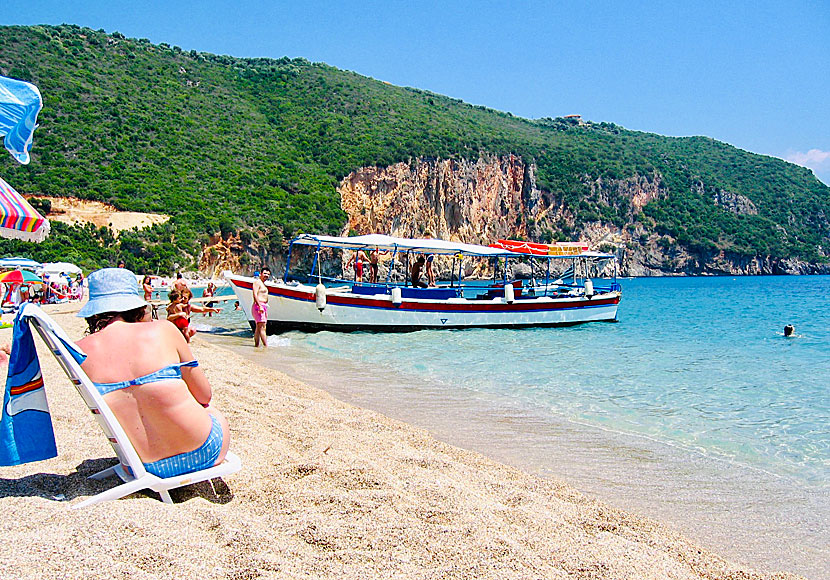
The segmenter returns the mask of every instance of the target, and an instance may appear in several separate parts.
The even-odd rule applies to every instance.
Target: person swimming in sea
[[[795,329],[793,325],[789,324],[786,324],[784,328],[784,337],[794,337],[794,333]]]

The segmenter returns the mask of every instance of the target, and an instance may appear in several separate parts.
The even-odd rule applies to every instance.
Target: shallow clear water
[[[209,323],[234,331],[222,339],[247,355],[325,388],[344,399],[426,427],[445,440],[484,452],[498,459],[538,473],[562,478],[620,507],[632,508],[671,524],[731,558],[769,569],[783,568],[817,578],[828,575],[830,483],[830,276],[818,277],[747,277],[638,279],[624,281],[618,323],[596,323],[567,328],[507,330],[425,331],[401,334],[290,333],[269,339],[274,348],[263,354],[248,348],[250,330],[238,312],[227,312]],[[797,327],[795,338],[783,338],[783,326],[789,322]]]

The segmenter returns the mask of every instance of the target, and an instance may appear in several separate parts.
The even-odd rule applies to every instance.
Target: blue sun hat
[[[148,304],[142,297],[135,273],[123,268],[107,268],[92,272],[87,279],[89,287],[89,300],[80,310],[76,316],[85,318],[107,312],[125,312]]]

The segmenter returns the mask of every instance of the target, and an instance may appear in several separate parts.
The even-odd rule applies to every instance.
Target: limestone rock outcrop
[[[242,272],[242,256],[245,255],[245,250],[238,236],[230,236],[225,240],[221,235],[217,234],[210,238],[208,245],[204,247],[199,262],[199,271],[211,278],[220,276],[224,270],[230,270],[237,273]]]
[[[711,274],[781,274],[830,273],[830,269],[794,260],[781,260],[763,256],[748,257],[722,251],[691,252],[671,237],[646,230],[635,218],[646,204],[667,194],[661,174],[657,173],[613,180],[585,177],[588,202],[615,207],[630,218],[623,228],[600,221],[583,223],[576,229],[573,212],[555,193],[538,189],[536,181],[536,166],[515,155],[499,156],[482,154],[477,160],[433,159],[419,158],[385,167],[363,167],[346,176],[338,187],[342,207],[349,217],[344,232],[383,233],[404,237],[433,237],[453,241],[486,244],[500,238],[539,240],[543,232],[559,232],[565,227],[573,237],[590,243],[593,249],[615,252],[620,260],[620,274],[626,276],[649,276]],[[722,190],[708,191],[700,190],[722,209],[738,214],[754,215],[759,212],[752,201],[743,196]]]
[[[421,237],[428,236],[455,241],[486,243],[500,238],[520,236],[527,237],[536,234],[531,224],[542,216],[559,217],[562,209],[544,199],[535,182],[535,168],[515,155],[505,157],[483,156],[476,161],[421,159],[384,168],[364,167],[352,173],[340,183],[341,206],[349,216],[347,229],[361,233],[380,232],[403,237]]]

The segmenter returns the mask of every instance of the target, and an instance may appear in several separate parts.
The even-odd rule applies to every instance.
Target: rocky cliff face
[[[541,213],[559,215],[560,209],[548,200],[542,200],[535,183],[535,169],[515,156],[502,157],[482,157],[478,161],[456,160],[417,160],[410,163],[400,163],[384,168],[363,168],[347,176],[340,184],[341,205],[349,217],[347,228],[361,233],[380,232],[403,237],[422,237],[427,236],[456,241],[483,243],[510,236],[530,236],[529,220],[538,219]]]
[[[245,249],[237,236],[231,236],[224,240],[221,235],[213,235],[209,241],[208,245],[204,247],[199,260],[199,271],[210,277],[219,276],[225,270],[230,270],[238,273],[242,272],[243,261],[242,256],[245,255]]]
[[[257,242],[250,239],[246,240],[235,234],[225,237],[218,233],[211,236],[207,244],[203,248],[198,260],[198,268],[200,273],[209,278],[220,277],[225,270],[229,270],[236,274],[251,275],[265,265],[269,267],[275,277],[281,276],[285,266],[285,256],[280,253],[269,252],[268,248]]]
[[[611,224],[592,222],[575,229],[572,211],[554,194],[536,188],[536,167],[513,155],[501,157],[483,155],[476,161],[464,160],[418,159],[384,168],[364,167],[348,175],[340,184],[341,205],[349,216],[345,232],[382,233],[405,237],[433,237],[455,241],[486,244],[500,238],[521,238],[538,240],[543,231],[558,232],[564,227],[571,230],[576,238],[590,242],[593,248],[618,252],[622,276],[649,276],[702,274],[792,274],[830,271],[793,260],[774,260],[763,256],[748,258],[723,252],[691,253],[669,237],[646,231],[633,218],[648,202],[667,194],[659,173],[618,180],[585,179],[591,202],[624,208],[631,219],[629,226],[621,229]],[[724,191],[712,191],[710,197],[715,204],[731,212],[746,214],[758,213],[756,207],[745,197]]]

